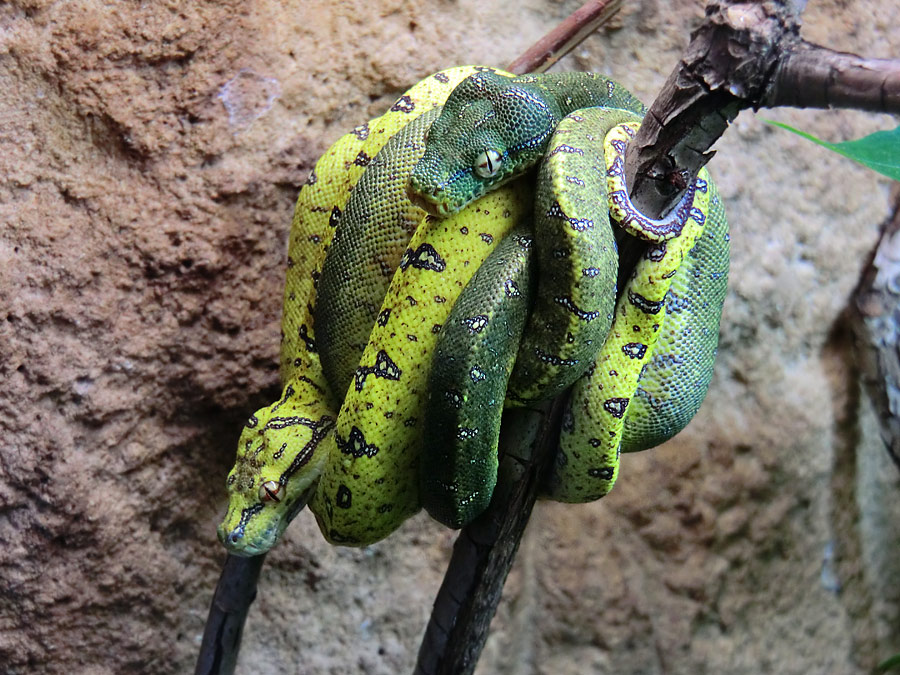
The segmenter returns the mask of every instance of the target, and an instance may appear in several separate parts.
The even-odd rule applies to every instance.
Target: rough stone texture
[[[464,62],[507,63],[579,4],[528,0],[510,17],[510,3],[486,0],[141,3],[25,0],[0,6],[0,364],[0,419],[6,443],[0,454],[0,657],[4,672],[179,673],[191,670],[223,553],[214,534],[225,504],[223,485],[243,418],[275,396],[284,243],[295,193],[316,157],[345,130],[379,112],[404,87],[438,68]],[[734,261],[717,371],[707,403],[685,433],[661,449],[625,458],[619,485],[605,501],[586,506],[538,505],[478,673],[861,674],[900,648],[900,482],[879,441],[875,418],[859,386],[842,310],[888,208],[888,182],[744,113],[722,141],[712,165],[733,222]],[[239,673],[409,673],[454,536],[420,515],[387,541],[362,551],[326,546],[308,514],[302,514],[267,562],[246,632]],[[589,40],[563,66],[609,73],[649,102],[702,14],[701,2],[631,2],[613,28]],[[809,40],[872,56],[900,55],[900,8],[874,0],[823,0],[808,7],[804,31]],[[895,125],[890,119],[850,113],[778,111],[764,113],[836,141]]]

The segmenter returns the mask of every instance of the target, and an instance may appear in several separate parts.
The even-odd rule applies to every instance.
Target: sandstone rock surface
[[[243,419],[277,395],[277,353],[286,235],[295,194],[318,155],[344,131],[379,113],[408,85],[443,66],[471,62],[505,65],[580,4],[576,0],[516,3],[482,0],[148,3],[22,0],[0,7],[0,424],[0,662],[9,673],[181,673],[191,671],[223,554],[214,532],[226,504],[223,486]],[[478,673],[861,674],[900,647],[900,482],[881,445],[872,411],[859,387],[843,309],[889,207],[888,181],[758,120],[762,116],[783,120],[832,140],[850,139],[897,122],[861,113],[782,111],[740,115],[711,164],[733,222],[733,265],[717,370],[706,405],[684,434],[658,450],[626,457],[619,484],[606,500],[586,506],[538,505]],[[239,673],[409,673],[454,536],[420,515],[384,543],[362,550],[332,548],[322,540],[310,515],[302,514],[267,561],[245,634]],[[650,103],[702,14],[702,2],[630,2],[615,25],[593,37],[561,65],[609,74]],[[821,0],[806,11],[804,35],[813,41],[875,57],[900,56],[900,8],[873,0]]]

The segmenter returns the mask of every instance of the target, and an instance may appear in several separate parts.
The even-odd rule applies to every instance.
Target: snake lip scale
[[[427,191],[411,176],[407,189],[407,195],[411,202],[430,215],[445,218],[459,212],[467,203],[461,199],[449,199],[447,190],[442,186],[435,186]]]

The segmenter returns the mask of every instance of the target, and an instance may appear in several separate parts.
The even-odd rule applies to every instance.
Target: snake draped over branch
[[[729,264],[729,231],[718,191],[704,169],[667,216],[648,219],[632,205],[625,182],[623,154],[646,108],[619,84],[596,74],[570,73],[514,76],[492,68],[468,65],[435,73],[408,90],[385,114],[343,136],[320,159],[300,192],[291,229],[282,326],[281,372],[284,389],[278,401],[252,415],[240,438],[236,462],[227,480],[230,503],[218,537],[233,554],[257,555],[271,548],[292,518],[308,503],[325,537],[335,544],[366,545],[382,539],[422,507],[448,527],[462,527],[486,509],[496,482],[500,420],[504,407],[528,405],[569,391],[556,458],[543,490],[547,498],[569,502],[593,501],[607,494],[617,479],[620,453],[650,448],[672,437],[690,421],[704,399],[712,373]],[[637,236],[647,248],[621,292],[617,292],[618,240]]]

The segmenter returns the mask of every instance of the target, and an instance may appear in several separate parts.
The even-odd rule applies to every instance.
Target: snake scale
[[[571,387],[554,470],[546,479],[546,497],[563,501],[587,501],[605,495],[616,480],[619,452],[653,447],[683,429],[702,402],[711,376],[728,268],[728,231],[721,201],[705,170],[667,217],[653,222],[635,211],[626,191],[621,157],[645,109],[629,92],[603,76],[581,73],[516,76],[474,65],[435,73],[405,93],[386,114],[344,136],[319,160],[299,196],[291,232],[283,321],[281,399],[252,416],[240,439],[236,464],[228,478],[229,509],[219,531],[220,540],[234,553],[251,556],[268,550],[307,501],[325,537],[336,544],[364,545],[384,538],[423,504],[433,517],[455,528],[467,523],[487,506],[496,479],[497,437],[503,408],[550,398]],[[649,242],[646,252],[616,303],[617,238],[632,234]]]

